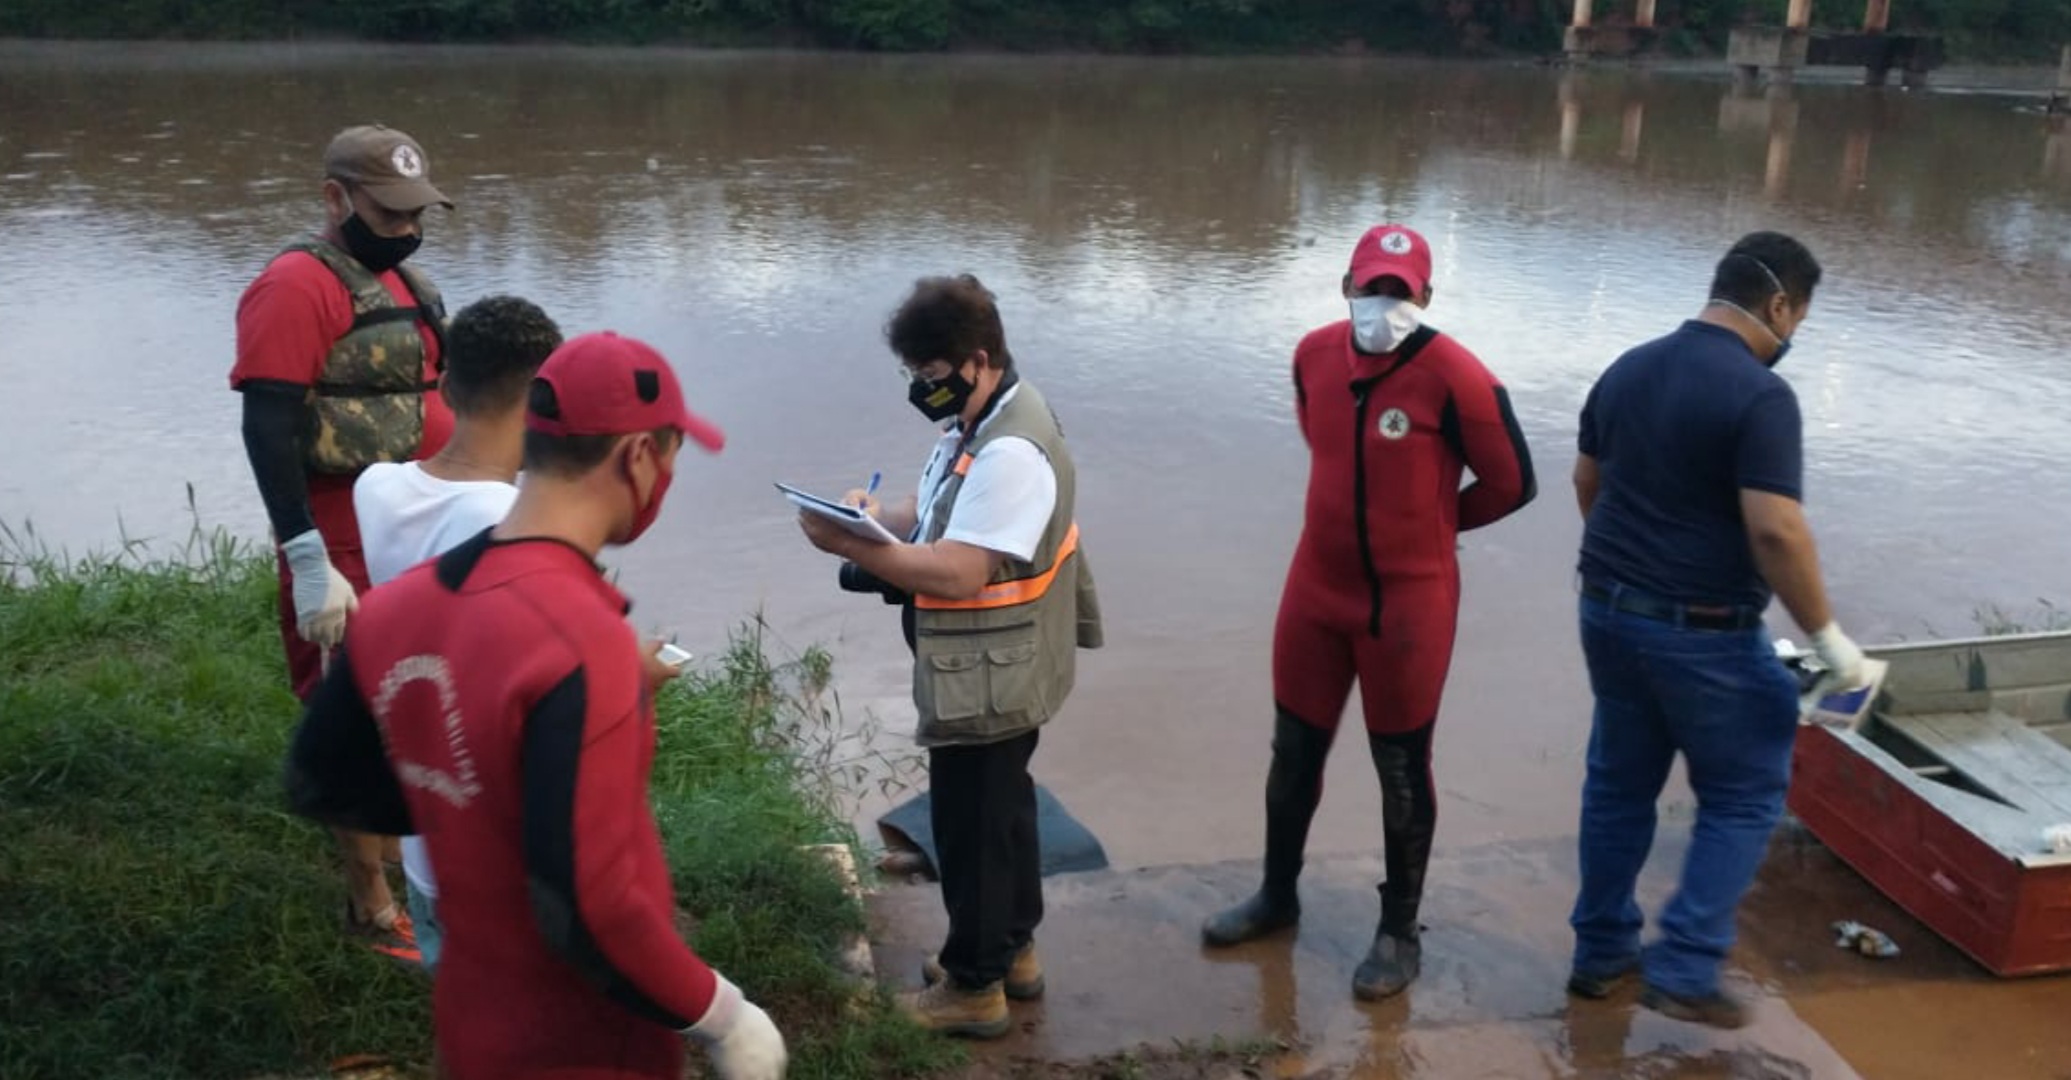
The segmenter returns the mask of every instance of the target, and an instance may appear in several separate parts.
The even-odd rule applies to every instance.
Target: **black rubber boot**
[[[1272,762],[1266,787],[1266,841],[1264,880],[1258,892],[1246,900],[1209,918],[1202,927],[1203,942],[1212,946],[1232,946],[1296,924],[1300,911],[1297,887],[1306,839],[1321,793],[1324,769],[1334,732],[1309,725],[1282,708],[1276,712]]]
[[[1380,887],[1381,919],[1368,954],[1353,975],[1354,995],[1364,1000],[1379,1000],[1400,993],[1419,975],[1421,956],[1418,916],[1435,831],[1436,801],[1430,766],[1432,724],[1402,735],[1369,735],[1369,744],[1382,792],[1386,880]]]
[[[1363,1001],[1379,1001],[1401,993],[1419,976],[1421,964],[1421,945],[1419,936],[1413,932],[1405,936],[1399,936],[1384,928],[1378,928],[1366,956],[1355,971],[1352,982],[1354,996]]]

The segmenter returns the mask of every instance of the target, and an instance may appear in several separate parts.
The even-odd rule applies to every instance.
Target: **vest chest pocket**
[[[1038,703],[1034,700],[1038,691],[1035,678],[1037,645],[1034,641],[986,649],[985,655],[992,712],[1016,717],[1025,713]]]
[[[922,667],[922,735],[951,738],[995,736],[1027,727],[1032,713],[1038,714],[1037,647],[1032,626],[1023,632],[1004,636],[1021,640],[957,640],[951,648],[926,655]]]
[[[422,441],[424,422],[423,390],[409,393],[343,397],[315,396],[313,404],[315,426],[305,450],[305,463],[311,471],[328,474],[351,474],[374,463],[408,461],[415,457]]]
[[[951,725],[969,721],[983,714],[988,700],[987,677],[984,652],[965,652],[934,655],[928,658],[928,684],[933,697],[935,719],[943,724]]]

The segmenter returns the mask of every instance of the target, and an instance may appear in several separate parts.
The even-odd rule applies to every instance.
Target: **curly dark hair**
[[[885,332],[890,349],[908,365],[923,365],[939,359],[959,363],[981,349],[987,352],[989,367],[1011,370],[1014,361],[1007,348],[994,294],[971,274],[918,279],[912,292],[889,320]]]
[[[561,345],[564,338],[558,325],[536,304],[515,296],[499,295],[483,298],[465,307],[452,319],[446,338],[444,390],[455,412],[463,415],[498,414],[523,404],[532,379],[549,354]]]

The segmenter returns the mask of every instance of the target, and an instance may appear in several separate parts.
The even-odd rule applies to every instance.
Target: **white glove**
[[[1814,688],[1814,694],[1820,694],[1859,688],[1866,683],[1863,651],[1835,623],[1831,623],[1811,635],[1812,648],[1825,671]]]
[[[351,583],[331,564],[321,534],[312,528],[285,542],[282,547],[291,575],[291,594],[300,636],[311,643],[328,650],[343,641],[347,616],[357,608],[357,596]]]
[[[766,1013],[743,996],[737,987],[715,972],[717,986],[713,1000],[704,1017],[684,1033],[704,1046],[710,1064],[720,1080],[782,1080],[789,1057],[783,1037]]]

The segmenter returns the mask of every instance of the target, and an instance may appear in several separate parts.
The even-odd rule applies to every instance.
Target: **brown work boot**
[[[1702,996],[1677,995],[1648,984],[1644,988],[1639,999],[1640,1005],[1670,1018],[1726,1029],[1737,1029],[1745,1026],[1749,1019],[1747,1005],[1738,998],[1721,990]]]
[[[1017,1001],[1031,1001],[1041,997],[1045,989],[1045,980],[1042,966],[1032,942],[1017,952],[1003,983],[1004,995],[1009,999]],[[931,986],[944,981],[948,975],[940,963],[938,954],[927,957],[923,967],[924,982]]]
[[[921,1027],[939,1034],[984,1039],[998,1038],[1006,1034],[1012,1023],[1001,981],[977,990],[966,990],[955,985],[953,980],[945,979],[922,990],[899,995],[900,1010]]]
[[[1586,972],[1578,968],[1572,969],[1566,984],[1566,990],[1569,995],[1589,1000],[1607,1000],[1631,979],[1639,970],[1637,961],[1600,973]]]

